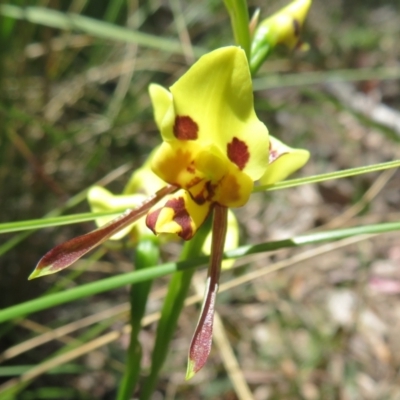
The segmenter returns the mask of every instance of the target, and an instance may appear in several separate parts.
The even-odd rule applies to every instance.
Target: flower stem
[[[142,349],[138,338],[141,328],[141,321],[145,312],[146,304],[153,280],[151,280],[131,285],[130,301],[131,307],[131,325],[130,344],[128,350],[126,364],[124,374],[118,392],[117,400],[127,400],[131,399],[139,377]],[[138,270],[155,266],[159,259],[159,248],[156,237],[151,236],[140,241],[137,246],[135,253],[135,269]]]
[[[247,59],[250,60],[250,50],[251,44],[249,26],[249,18],[246,0],[224,0],[224,3],[230,16],[232,28],[236,44],[242,47],[246,54]]]

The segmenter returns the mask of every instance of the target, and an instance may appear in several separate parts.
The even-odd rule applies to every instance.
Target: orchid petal
[[[193,200],[199,204],[212,201],[227,207],[239,207],[243,205],[247,202],[253,187],[253,181],[248,175],[238,169],[237,166],[227,160],[217,147],[212,144],[204,148],[199,148],[195,142],[189,142],[179,143],[175,142],[164,142],[154,156],[153,165],[154,172],[164,180],[169,183],[180,187],[189,191],[192,196]]]
[[[152,101],[154,113],[154,117],[156,121],[158,127],[164,140],[169,140],[174,139],[173,129],[173,125],[175,120],[175,112],[173,102],[172,94],[167,90],[161,86],[156,84],[151,84],[149,87],[149,93]]]
[[[270,142],[269,165],[263,177],[258,181],[263,185],[271,185],[284,179],[305,165],[311,155],[307,150],[291,148],[270,135]]]
[[[166,90],[157,85],[150,85],[150,93],[153,104],[156,122],[160,129],[163,139],[168,142],[177,142],[183,146],[188,142],[195,142],[194,148],[207,148],[211,145],[217,147],[225,160],[235,165],[254,180],[259,178],[264,172],[266,167],[265,160],[268,155],[268,131],[264,124],[258,119],[254,111],[252,85],[248,64],[244,51],[237,47],[231,46],[213,51],[202,57],[170,88],[170,93]]]
[[[162,205],[158,205],[149,211],[146,218],[146,224],[155,234],[166,233],[171,233],[176,234],[186,240],[191,239],[204,222],[212,208],[212,203],[206,202],[200,205],[193,200],[187,191],[180,190],[171,196],[167,196]]]

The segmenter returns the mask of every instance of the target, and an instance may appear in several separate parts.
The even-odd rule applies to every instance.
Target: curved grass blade
[[[152,48],[172,53],[178,53],[183,54],[183,50],[181,45],[178,41],[151,35],[95,19],[77,14],[60,12],[52,9],[41,7],[20,7],[8,4],[0,5],[0,14],[13,18],[18,19],[26,20],[30,22],[60,29],[78,31],[82,31],[93,36],[105,39],[131,43],[135,43],[141,46]],[[204,49],[194,48],[194,53],[199,56],[205,53]]]
[[[208,257],[204,256],[182,261],[167,263],[143,270],[126,273],[86,284],[58,293],[48,295],[19,304],[0,310],[0,323],[12,319],[43,310],[52,307],[84,298],[131,284],[151,280],[168,275],[175,272],[188,270],[197,268],[207,263]],[[224,254],[224,259],[236,259],[247,255],[256,254],[289,247],[297,247],[305,245],[337,240],[358,235],[367,234],[380,234],[395,231],[400,231],[400,222],[392,222],[328,231],[299,236],[289,239],[252,245],[243,246],[229,251]]]
[[[345,178],[347,177],[384,170],[392,168],[400,168],[400,159],[391,161],[367,166],[359,167],[338,171],[295,179],[287,180],[277,183],[271,186],[256,186],[253,190],[253,192],[270,191],[284,189],[299,186],[301,185],[315,183],[329,180]]]

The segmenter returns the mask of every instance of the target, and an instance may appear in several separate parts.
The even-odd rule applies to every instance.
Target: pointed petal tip
[[[32,280],[37,278],[55,273],[56,271],[52,270],[52,266],[54,265],[42,265],[40,260],[39,262],[35,268],[30,275],[29,274],[28,280]]]
[[[32,280],[39,277],[40,276],[40,272],[39,274],[38,271],[35,270],[29,275],[28,280]]]
[[[185,380],[187,381],[193,378],[198,371],[198,370],[195,369],[195,361],[189,358],[188,361],[186,375]]]

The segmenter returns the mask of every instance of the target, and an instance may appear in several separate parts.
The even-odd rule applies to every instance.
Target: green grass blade
[[[400,167],[400,160],[395,160],[393,161],[377,164],[338,171],[312,176],[301,178],[283,181],[275,184],[271,186],[258,186],[253,189],[253,192],[270,191],[290,188],[306,184],[321,182],[329,180],[345,178],[347,177],[364,174],[387,169]]]
[[[319,71],[289,74],[275,74],[257,78],[253,80],[253,90],[257,91],[276,88],[312,85],[325,83],[370,80],[391,80],[400,78],[400,67],[382,67],[380,68],[341,69],[330,71]]]
[[[142,348],[139,339],[139,335],[142,328],[141,322],[145,313],[147,301],[151,288],[152,280],[132,285],[130,293],[131,315],[131,327],[130,342],[127,355],[124,374],[120,383],[117,396],[117,400],[131,400],[140,374],[141,368]],[[135,252],[135,268],[137,271],[154,266],[158,262],[160,254],[159,244],[156,237],[152,236],[143,239],[139,242]]]
[[[0,224],[0,233],[7,233],[20,231],[34,229],[39,229],[72,224],[90,221],[102,216],[108,216],[117,215],[123,213],[127,209],[120,209],[122,210],[117,210],[94,213],[89,212],[87,213],[76,214],[51,218],[44,218],[32,220],[24,221],[20,221]]]
[[[223,0],[229,14],[231,20],[231,24],[236,44],[242,47],[244,50],[248,60],[250,57],[250,50],[251,44],[249,28],[249,17],[247,8],[247,4],[246,0]]]
[[[155,279],[179,271],[183,271],[193,268],[197,268],[207,263],[209,257],[199,257],[193,259],[184,261],[167,263],[143,270],[123,274],[76,287],[72,289],[42,297],[0,310],[0,322],[2,322],[66,303],[118,288],[127,285]],[[288,247],[295,247],[328,241],[341,239],[362,234],[380,234],[388,232],[400,230],[400,222],[394,223],[386,223],[369,225],[337,230],[333,230],[300,236],[284,240],[253,245],[242,246],[225,254],[225,258],[238,258],[247,255],[265,252]]]
[[[59,216],[66,211],[71,208],[79,204],[86,199],[88,188],[76,194],[65,202],[63,205],[54,209],[48,213],[42,218],[40,220],[44,220],[47,218],[53,218]],[[31,235],[35,231],[34,229],[28,230],[31,228],[23,228],[17,230],[26,230],[23,232],[10,239],[0,246],[0,256],[6,253],[12,248]],[[130,169],[130,164],[124,164],[108,174],[98,181],[93,184],[104,185],[111,182],[118,177],[126,172]],[[6,233],[1,230],[2,224],[0,224],[0,233]],[[12,231],[8,232],[16,231],[11,225]],[[9,229],[10,227],[9,222],[7,224]],[[22,222],[22,221],[16,223],[18,224]]]
[[[285,189],[302,185],[337,179],[379,171],[387,169],[400,167],[400,160],[393,161],[349,169],[322,174],[280,182],[271,186],[258,186],[254,187],[253,192],[270,191]],[[33,220],[4,223],[0,224],[0,234],[27,230],[52,227],[90,221],[102,216],[106,216],[117,215],[125,211],[125,209],[94,213],[85,213],[49,218],[44,218]],[[0,255],[2,254],[0,246]]]
[[[176,53],[183,54],[183,50],[179,41],[160,37],[136,31],[95,19],[77,14],[69,13],[64,13],[51,9],[40,7],[29,7],[23,8],[11,5],[0,5],[0,14],[13,18],[18,19],[26,20],[30,22],[64,30],[81,31],[96,37],[105,39],[137,44],[145,47],[152,48],[172,53]],[[205,53],[205,50],[200,48],[194,48],[195,55],[199,56]]]

